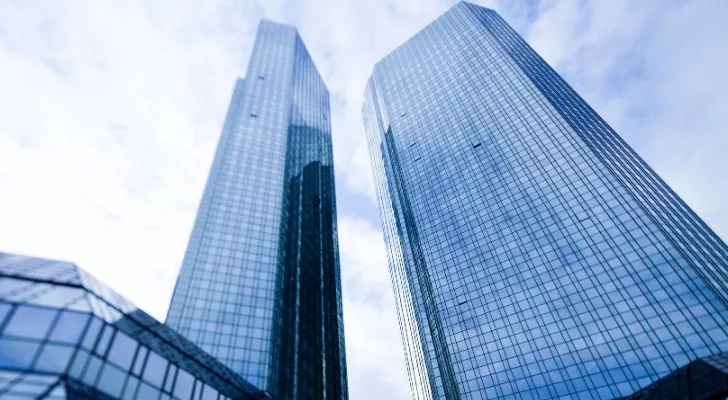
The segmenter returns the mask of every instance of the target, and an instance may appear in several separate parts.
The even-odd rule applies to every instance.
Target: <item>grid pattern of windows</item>
[[[494,11],[461,2],[378,63],[367,86],[363,112],[388,251],[388,255],[413,397],[418,399],[553,398],[608,398],[629,395],[690,361],[728,350],[727,268],[728,248]]]
[[[47,399],[83,398],[194,400],[258,399],[267,396],[175,332],[155,320],[72,264],[0,253],[0,399]]]
[[[328,91],[296,30],[290,26],[261,21],[246,80],[238,80],[171,303],[167,323],[258,387],[265,388],[277,398],[347,398],[338,247],[336,236],[335,206]]]

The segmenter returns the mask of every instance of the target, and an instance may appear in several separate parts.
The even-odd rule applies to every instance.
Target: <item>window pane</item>
[[[121,367],[123,370],[128,370],[130,366],[136,350],[137,342],[132,339],[128,336],[120,331],[117,331],[107,358],[110,361]]]
[[[10,335],[31,338],[41,339],[45,337],[57,312],[56,310],[23,305],[19,305],[15,310],[8,324],[5,329],[5,335]]]
[[[44,378],[36,379],[27,379],[13,385],[9,392],[2,395],[3,400],[13,399],[22,400],[26,400],[34,399],[45,392],[54,383]]]
[[[130,376],[126,385],[122,399],[125,400],[132,400],[138,398],[135,396],[137,388],[139,384],[139,379],[135,377]]]
[[[188,400],[190,397],[194,381],[194,377],[185,371],[179,368],[178,372],[173,393],[176,398],[183,400]]]
[[[43,349],[39,358],[36,362],[35,367],[36,370],[59,373],[64,371],[73,353],[74,348],[69,346],[49,344],[46,344]]]
[[[69,370],[69,375],[77,379],[80,378],[87,361],[89,357],[88,353],[82,350],[79,350],[76,355]]]
[[[205,384],[200,381],[197,381],[193,391],[193,395],[192,399],[195,400],[199,400],[204,385]]]
[[[97,357],[91,356],[87,367],[82,380],[85,383],[90,386],[94,385],[102,364],[101,360]]]
[[[110,325],[106,325],[96,346],[95,352],[100,356],[104,356],[108,348],[114,330]]]
[[[2,327],[3,323],[9,312],[12,307],[9,303],[0,302],[0,327]]]
[[[158,399],[160,391],[146,383],[142,382],[140,385],[139,390],[137,397],[139,399]]]
[[[167,365],[167,361],[163,358],[152,351],[150,351],[145,368],[143,375],[144,380],[149,382],[158,387],[161,387],[165,374]]]
[[[98,389],[110,395],[115,398],[119,397],[121,393],[126,376],[126,374],[121,370],[112,365],[107,363],[103,369],[97,384]]]
[[[204,388],[201,399],[204,400],[217,400],[218,396],[218,392],[216,390],[209,386],[205,385]]]
[[[175,375],[176,366],[173,364],[171,364],[168,370],[167,375],[164,386],[164,391],[167,392],[171,392],[172,390],[172,385],[174,381]]]
[[[141,346],[136,357],[132,371],[132,373],[136,375],[140,375],[144,361],[145,361],[147,352],[148,352],[147,348]]]
[[[0,339],[0,366],[4,367],[19,368],[28,368],[34,358],[39,347],[39,343],[7,339]]]
[[[88,328],[83,340],[82,345],[85,349],[91,350],[96,342],[101,326],[102,328],[102,323],[99,319],[94,317],[91,321]]]
[[[81,313],[70,311],[64,311],[59,318],[54,327],[49,338],[50,340],[73,344],[78,343],[89,318],[88,314]]]

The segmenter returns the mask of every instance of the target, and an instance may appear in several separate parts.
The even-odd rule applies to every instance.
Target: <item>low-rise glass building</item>
[[[0,399],[162,399],[194,400],[267,399],[269,395],[255,387],[173,330],[159,322],[73,264],[65,262],[0,253]]]

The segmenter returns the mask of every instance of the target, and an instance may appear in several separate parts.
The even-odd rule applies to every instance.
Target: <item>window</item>
[[[202,392],[201,399],[202,400],[217,400],[218,396],[218,392],[210,386],[204,385],[204,388]]]
[[[174,382],[175,374],[177,368],[175,364],[171,364],[167,372],[167,377],[164,384],[164,391],[167,392],[172,392],[172,386]]]
[[[17,368],[21,369],[28,368],[33,360],[36,353],[39,347],[39,343],[10,339],[0,339],[0,366],[8,368]]]
[[[156,389],[146,383],[142,382],[139,388],[138,394],[136,398],[141,399],[155,399],[159,397],[160,391]]]
[[[89,357],[88,353],[80,349],[76,354],[73,361],[68,373],[72,377],[79,379]]]
[[[57,321],[49,339],[53,341],[74,344],[78,343],[89,318],[88,314],[81,313],[70,311],[63,311]]]
[[[122,398],[124,400],[131,400],[136,399],[136,391],[139,384],[139,379],[132,376],[130,376],[126,385]]]
[[[146,357],[148,350],[144,347],[140,347],[132,371],[133,374],[137,375],[141,375],[141,373],[142,367]]]
[[[102,365],[102,361],[98,357],[92,356],[91,357],[83,377],[82,381],[88,385],[92,386],[94,385],[99,372]]]
[[[114,398],[118,398],[120,395],[125,381],[126,375],[123,371],[112,365],[107,363],[104,368],[101,374],[97,385],[98,389],[110,395]]]
[[[9,313],[12,307],[10,304],[4,303],[0,303],[0,328],[1,328],[5,319]]]
[[[107,357],[109,361],[117,365],[123,369],[128,370],[130,366],[136,350],[137,342],[132,339],[124,333],[117,331]]]
[[[68,364],[75,348],[70,346],[51,344],[46,344],[43,349],[36,363],[35,369],[46,372],[59,373],[63,372]]]
[[[104,330],[96,346],[96,353],[99,355],[104,356],[107,350],[112,336],[114,331],[112,327],[108,325],[104,327]]]
[[[90,323],[82,343],[82,347],[87,348],[85,349],[91,350],[96,342],[99,332],[102,326],[102,324],[100,320],[96,318],[92,318],[91,323]]]
[[[17,307],[4,331],[5,335],[17,336],[27,338],[43,339],[46,335],[57,312],[51,309],[21,305]]]
[[[187,372],[179,368],[177,375],[173,393],[175,397],[180,399],[185,400],[189,399],[191,394],[194,382],[194,377]]]
[[[148,382],[149,382],[158,387],[162,386],[165,375],[167,364],[167,360],[166,360],[154,352],[150,351],[144,371],[143,375],[143,379]]]

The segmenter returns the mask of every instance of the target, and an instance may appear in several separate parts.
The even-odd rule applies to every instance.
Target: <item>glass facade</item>
[[[154,319],[74,265],[64,262],[0,253],[0,399],[131,399],[190,400],[270,399],[269,394],[259,390],[177,333]]]
[[[302,399],[347,398],[347,393],[340,282],[328,92],[298,33],[293,27],[262,20],[245,79],[237,83],[170,306],[166,323],[255,385],[265,389],[278,398]]]
[[[414,399],[569,398],[611,398],[630,395],[694,360],[728,351],[728,248],[524,40],[493,11],[462,1],[376,64],[366,89],[363,112],[412,393]]]

